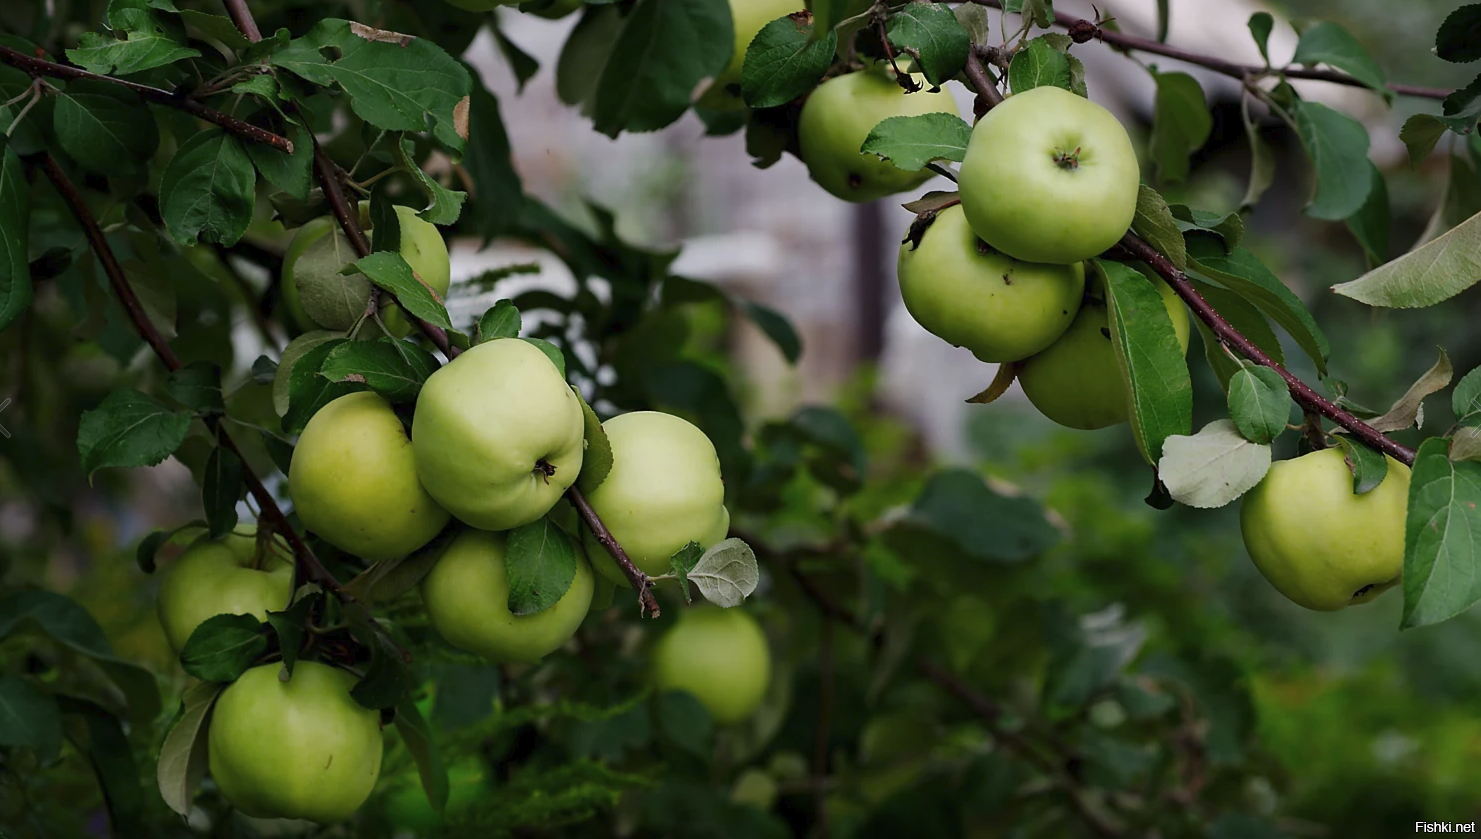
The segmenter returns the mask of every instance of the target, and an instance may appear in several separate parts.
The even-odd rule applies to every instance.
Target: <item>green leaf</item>
[[[1068,57],[1050,43],[1045,35],[1031,40],[1013,56],[1009,66],[1008,75],[1011,90],[1014,94],[1021,93],[1036,87],[1051,86],[1070,90],[1072,86],[1070,63]]]
[[[1474,426],[1458,429],[1450,440],[1449,458],[1456,462],[1469,461],[1481,463],[1481,427]]]
[[[727,4],[706,0],[638,0],[623,22],[622,29],[602,69],[596,88],[592,116],[595,129],[614,138],[624,130],[636,132],[653,131],[671,124],[688,109],[692,93],[703,79],[715,77],[728,63],[734,48],[734,28]]]
[[[229,246],[236,244],[252,220],[255,197],[256,175],[252,162],[240,140],[217,129],[202,130],[188,139],[173,156],[162,174],[159,188],[160,212],[171,236],[183,246],[192,246],[199,240]]]
[[[449,782],[447,770],[434,743],[431,728],[421,714],[413,698],[407,695],[397,703],[394,724],[417,767],[423,789],[432,808],[439,813],[444,812],[449,794]]]
[[[1273,16],[1268,12],[1262,12],[1253,13],[1248,22],[1248,28],[1265,61],[1266,65],[1269,66],[1268,41],[1273,28],[1274,22]]]
[[[1005,0],[1002,7],[1005,12],[1022,14],[1026,21],[1031,21],[1036,27],[1048,29],[1054,21],[1054,15],[1052,0]]]
[[[1237,213],[1222,214],[1214,212],[1193,209],[1183,204],[1172,204],[1169,208],[1181,231],[1201,230],[1211,232],[1222,239],[1226,248],[1234,248],[1240,246],[1244,233],[1244,223],[1242,217]]]
[[[452,325],[440,294],[419,278],[399,253],[371,253],[355,262],[355,267],[376,285],[394,295],[398,303],[407,311],[419,318],[446,330],[452,329]]]
[[[1355,119],[1319,103],[1292,100],[1291,107],[1298,131],[1315,170],[1316,190],[1305,211],[1307,215],[1323,220],[1342,220],[1362,209],[1372,185],[1371,178],[1355,178],[1352,173],[1364,171],[1368,165],[1369,136],[1367,130]]]
[[[110,174],[125,174],[137,171],[139,165],[153,155],[159,142],[159,133],[153,116],[136,96],[117,85],[99,81],[76,80],[57,94],[52,127],[63,150],[86,170]]]
[[[1457,143],[1447,158],[1448,172],[1439,205],[1413,247],[1417,248],[1481,212],[1481,136],[1473,135],[1467,143]]]
[[[956,7],[955,13],[958,20],[967,31],[972,43],[985,44],[990,36],[990,23],[986,7],[973,3],[964,3]]]
[[[409,173],[428,200],[428,205],[418,213],[418,217],[431,224],[448,226],[455,224],[461,216],[468,193],[449,189],[426,172],[417,161],[415,145],[410,137],[402,139],[396,146],[403,171]]]
[[[520,311],[509,299],[501,299],[485,312],[479,321],[476,336],[476,344],[500,338],[517,338],[522,328],[522,320]]]
[[[225,404],[221,381],[221,369],[216,363],[197,361],[171,372],[165,384],[165,391],[173,399],[192,411],[211,413],[225,412]]]
[[[932,476],[913,503],[906,521],[948,541],[970,558],[995,563],[1015,563],[1027,560],[1041,553],[1060,541],[1060,534],[1048,520],[1043,507],[1036,501],[1027,497],[1002,495],[990,488],[978,474],[961,469],[946,469]]]
[[[138,766],[131,746],[117,717],[94,702],[62,695],[57,702],[65,716],[83,721],[83,730],[68,735],[76,749],[87,758],[97,778],[109,815],[110,827],[120,835],[140,835],[144,800]]]
[[[1354,476],[1353,489],[1354,494],[1366,494],[1379,485],[1388,474],[1388,460],[1382,453],[1346,435],[1339,435],[1336,439],[1343,450],[1345,463]]]
[[[8,144],[0,152],[0,332],[9,326],[28,308],[33,297],[33,288],[28,257],[30,188],[24,174],[24,164]]]
[[[618,5],[588,5],[566,41],[556,63],[556,93],[562,103],[573,106],[581,106],[583,116],[590,116],[590,105],[602,72],[622,32],[622,17]]]
[[[1233,421],[1224,419],[1211,422],[1193,436],[1173,435],[1165,440],[1162,455],[1157,465],[1159,479],[1175,501],[1193,508],[1206,509],[1222,507],[1239,498],[1262,480],[1271,465],[1270,445],[1252,442],[1237,429]]]
[[[1372,185],[1365,203],[1358,212],[1348,217],[1345,222],[1364,250],[1369,267],[1375,267],[1386,261],[1389,246],[1390,214],[1387,186],[1380,170],[1370,162],[1369,167]]]
[[[95,661],[120,690],[127,700],[130,720],[139,726],[151,722],[160,709],[160,699],[155,677],[147,669],[115,657],[102,629],[83,607],[63,595],[41,590],[18,591],[0,600],[0,640],[23,625],[33,625],[56,642]]]
[[[1355,280],[1333,286],[1332,291],[1371,306],[1402,308],[1417,308],[1431,306],[1454,297],[1481,280],[1481,214],[1478,214],[1410,253],[1378,267]]]
[[[1481,4],[1468,4],[1458,8],[1447,17],[1437,32],[1435,47],[1435,54],[1443,60],[1458,63],[1467,63],[1481,59]]]
[[[1405,394],[1383,415],[1370,420],[1368,424],[1381,432],[1389,433],[1423,425],[1423,402],[1424,398],[1449,386],[1453,376],[1453,367],[1445,351],[1441,349],[1436,363],[1408,388]]]
[[[1187,252],[1182,230],[1165,199],[1154,189],[1142,183],[1139,187],[1136,210],[1132,230],[1150,244],[1159,252],[1167,256],[1172,263],[1181,270],[1187,270]]]
[[[710,602],[724,608],[731,608],[739,605],[753,593],[759,582],[759,570],[754,552],[745,542],[737,538],[727,538],[710,547],[686,574],[687,579],[698,587],[702,595]]]
[[[520,339],[537,347],[549,358],[559,371],[562,378],[566,378],[566,364],[563,352],[552,342],[538,338],[525,337]]]
[[[285,433],[292,435],[300,434],[317,411],[339,397],[366,389],[365,385],[354,381],[334,382],[319,374],[319,370],[332,351],[347,342],[337,338],[317,345],[306,351],[294,364],[290,373],[288,389],[288,408],[282,419],[282,426]]]
[[[157,530],[151,533],[142,540],[136,550],[136,563],[144,573],[153,574],[156,568],[155,560],[158,551],[167,544],[179,544],[183,536],[193,539],[199,536],[202,523],[198,520],[170,530]]]
[[[101,468],[114,467],[128,468],[157,465],[177,450],[184,441],[192,418],[189,412],[175,410],[150,396],[132,389],[124,389],[111,392],[96,409],[83,413],[78,430],[78,451],[84,471],[90,476]]]
[[[1291,63],[1312,66],[1326,64],[1344,72],[1365,85],[1388,96],[1393,96],[1386,88],[1386,77],[1382,69],[1363,46],[1343,27],[1335,23],[1324,21],[1318,23],[1302,32]]]
[[[1273,183],[1276,166],[1274,153],[1269,144],[1263,137],[1258,121],[1251,116],[1249,108],[1250,96],[1246,95],[1242,100],[1241,107],[1242,116],[1251,153],[1251,166],[1248,187],[1239,207],[1242,211],[1254,206]]]
[[[460,530],[455,526],[449,526],[425,545],[408,556],[379,561],[346,583],[343,589],[359,600],[369,603],[390,602],[415,588],[433,567]]]
[[[1456,385],[1452,395],[1452,408],[1457,422],[1464,424],[1477,417],[1481,417],[1481,367],[1478,367],[1462,378]]]
[[[1137,271],[1119,263],[1097,260],[1096,264],[1105,280],[1109,329],[1119,368],[1129,387],[1132,431],[1145,458],[1155,466],[1161,456],[1163,443],[1168,436],[1192,434],[1192,387],[1186,359],[1161,296],[1148,278]]]
[[[714,721],[707,709],[694,695],[686,691],[666,691],[656,695],[654,699],[654,713],[657,719],[658,729],[672,742],[684,751],[707,761],[713,753]]]
[[[283,668],[290,679],[298,659],[306,632],[305,625],[318,605],[323,602],[323,591],[316,583],[305,583],[296,591],[292,603],[283,611],[266,611],[266,621],[275,635],[282,658]]]
[[[585,493],[590,493],[600,486],[610,473],[614,460],[612,447],[599,418],[578,389],[572,386],[582,407],[584,423],[585,450],[580,474],[577,479],[579,488]]]
[[[466,69],[431,40],[386,32],[346,20],[326,19],[270,56],[270,62],[320,86],[337,85],[347,93],[354,113],[372,125],[388,131],[426,132],[430,122],[432,135],[445,147],[461,155],[465,144],[457,129],[459,105],[471,94],[472,82]]]
[[[1406,550],[1403,576],[1404,610],[1401,627],[1408,628],[1433,624],[1458,615],[1481,598],[1481,498],[1481,462],[1452,462],[1448,457],[1449,443],[1441,438],[1429,438],[1420,446],[1411,477],[1406,528]]]
[[[891,161],[897,168],[910,171],[919,171],[932,161],[939,160],[963,161],[971,133],[971,126],[955,115],[943,113],[931,113],[926,115],[893,117],[884,120],[874,127],[861,146],[860,153],[872,153]]]
[[[746,52],[740,81],[742,98],[752,108],[771,108],[791,102],[818,85],[832,63],[837,46],[837,34],[830,30],[825,38],[815,40],[811,37],[813,25],[811,21],[799,17],[787,16],[768,23],[757,35]]]
[[[1406,147],[1412,167],[1417,167],[1419,163],[1428,158],[1447,129],[1446,123],[1430,114],[1415,114],[1407,119],[1400,130],[1399,137]]]
[[[363,384],[393,403],[413,402],[425,382],[439,367],[437,359],[425,350],[411,343],[387,337],[374,342],[348,342],[337,344],[328,352],[319,368],[319,374],[331,382],[353,382]]]
[[[474,85],[469,110],[469,134],[472,141],[466,151],[463,164],[480,198],[472,206],[474,227],[486,244],[494,238],[514,230],[520,222],[520,210],[524,203],[522,184],[512,162],[512,152],[497,98],[480,83]]]
[[[399,252],[401,248],[401,222],[386,186],[386,181],[382,181],[372,192],[369,204],[369,213],[370,225],[374,232],[371,248],[372,252]]]
[[[670,557],[670,571],[677,578],[686,603],[692,603],[688,576],[698,561],[703,557],[705,550],[698,542],[691,541]]]
[[[539,71],[539,61],[521,48],[510,39],[499,24],[500,19],[496,17],[489,22],[493,24],[490,28],[495,42],[514,74],[517,84],[516,93],[523,94],[527,81]]]
[[[933,3],[911,3],[888,18],[887,39],[900,51],[915,57],[917,66],[932,87],[939,87],[958,74],[966,64],[970,45],[968,33],[948,5]]]
[[[1192,280],[1195,288],[1215,310],[1275,361],[1283,365],[1285,361],[1282,347],[1278,337],[1263,314],[1243,297],[1227,289],[1198,280]],[[1242,364],[1229,356],[1210,331],[1205,334],[1205,352],[1223,387],[1227,391],[1229,381]],[[1206,329],[1201,320],[1194,318],[1195,323]]]
[[[92,72],[104,75],[128,76],[201,55],[197,50],[186,47],[184,27],[171,17],[161,13],[165,8],[155,3],[119,1],[109,2],[105,23],[112,33],[83,32],[78,37],[78,48],[66,50],[66,56],[71,62]]]
[[[46,761],[56,756],[60,750],[62,739],[61,721],[55,701],[26,680],[16,676],[0,673],[0,746],[33,748],[41,760]]]
[[[513,615],[520,616],[538,613],[554,606],[570,589],[578,567],[577,548],[568,536],[548,517],[543,518],[509,531],[506,549],[506,571],[509,587],[508,608]]]
[[[290,388],[293,368],[309,351],[327,342],[344,339],[343,334],[329,331],[311,331],[297,337],[290,341],[280,357],[273,380],[272,395],[275,412],[281,417],[286,415],[289,407]],[[320,364],[324,358],[321,354],[318,359]],[[317,371],[317,366],[313,367],[312,373]]]
[[[362,634],[358,636],[364,644],[371,647],[371,662],[364,676],[351,690],[351,697],[364,708],[381,709],[396,707],[408,697],[418,683],[408,664],[382,633],[368,628],[369,611],[363,611],[360,622]]]
[[[245,488],[245,465],[236,452],[218,445],[213,448],[206,462],[202,488],[203,505],[211,538],[218,538],[229,533],[236,527],[238,520],[237,506]]]
[[[1156,85],[1153,126],[1150,142],[1150,153],[1156,164],[1159,179],[1165,182],[1180,182],[1186,179],[1189,172],[1191,154],[1204,146],[1212,132],[1213,118],[1201,87],[1195,78],[1185,73],[1177,72],[1153,72]]]
[[[1240,247],[1228,252],[1216,236],[1194,232],[1187,236],[1191,269],[1202,277],[1215,281],[1247,300],[1288,333],[1313,361],[1319,373],[1325,376],[1330,349],[1327,338],[1304,304],[1250,252]]]
[[[739,301],[739,308],[773,343],[789,363],[795,365],[800,358],[802,351],[801,338],[790,320],[776,310],[751,300],[743,299]]]
[[[1242,369],[1232,377],[1228,391],[1228,402],[1231,418],[1242,436],[1255,443],[1268,444],[1286,430],[1292,405],[1287,386],[1283,378],[1271,368],[1253,365]]]
[[[180,653],[181,664],[187,673],[204,681],[222,683],[234,682],[270,649],[265,624],[250,614],[218,614],[201,623],[191,634]]]
[[[186,688],[182,702],[183,711],[165,738],[157,763],[158,788],[167,806],[179,815],[189,817],[194,792],[207,771],[208,759],[208,719],[213,706],[225,686],[204,681]]]

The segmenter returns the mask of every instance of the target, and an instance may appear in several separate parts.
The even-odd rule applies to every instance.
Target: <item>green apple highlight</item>
[[[209,770],[223,796],[244,814],[260,818],[292,818],[332,824],[348,818],[365,802],[377,782],[383,751],[379,711],[362,707],[349,694],[357,678],[345,671],[312,661],[299,661],[287,683],[279,680],[282,663],[265,664],[250,669],[223,691],[213,710],[209,730]]]
[[[509,586],[506,570],[506,535],[470,529],[455,537],[421,584],[421,593],[431,624],[446,641],[456,647],[500,663],[532,663],[561,647],[575,632],[587,614],[594,590],[594,576],[590,566],[574,543],[578,556],[576,574],[568,591],[550,608],[528,615],[513,615],[508,608]]]
[[[1272,586],[1293,602],[1311,610],[1332,611],[1371,601],[1400,581],[1403,570],[1407,508],[1411,471],[1401,463],[1388,457],[1388,474],[1378,486],[1361,496],[1353,492],[1353,477],[1341,448],[1329,448],[1273,464],[1263,481],[1242,498],[1240,513],[1241,533],[1251,559]]]
[[[1130,394],[1119,368],[1109,333],[1108,311],[1101,280],[1097,276],[1089,282],[1087,296],[1070,328],[1047,349],[1023,361],[1018,373],[1018,380],[1029,400],[1043,415],[1061,425],[1082,430],[1098,429],[1128,421],[1130,413]],[[1189,343],[1191,326],[1187,311],[1173,290],[1159,279],[1153,279],[1165,305],[1181,348],[1186,353]]]
[[[743,721],[757,710],[766,694],[771,679],[771,655],[766,636],[755,619],[739,608],[726,609],[710,606],[697,606],[684,611],[676,625],[662,636],[652,652],[653,680],[657,689],[685,691],[695,696],[719,724],[731,724]]]
[[[897,272],[903,300],[909,313],[926,330],[955,346],[965,347],[983,362],[1015,362],[1046,349],[1068,329],[1081,305],[1085,285],[1084,264],[1054,265],[1022,262],[995,251],[982,242],[971,229],[959,204],[940,211],[918,244],[907,242],[900,249]]]
[[[493,531],[508,530],[544,517],[579,475],[584,456],[584,418],[579,399],[564,380],[555,364],[537,346],[516,338],[492,340],[466,351],[429,377],[418,398],[412,437],[418,475],[429,494],[459,519],[472,527]]]
[[[803,108],[798,125],[799,154],[814,181],[836,197],[853,202],[868,202],[918,187],[934,176],[930,170],[907,171],[876,155],[861,153],[860,148],[873,129],[887,118],[940,112],[958,115],[954,100],[946,92],[932,93],[926,90],[907,95],[888,72],[878,66],[829,79],[813,91]]]
[[[1046,86],[1016,94],[988,112],[974,129],[958,178],[963,210],[972,229],[993,248],[1023,261],[1068,264],[1095,257],[1119,241],[1133,222],[1140,183],[1139,163],[1127,132],[1114,115],[1102,107],[1061,88]]]
[[[287,607],[292,596],[294,568],[288,548],[277,537],[264,544],[260,555],[256,527],[244,526],[219,540],[199,539],[185,550],[164,575],[157,601],[158,616],[167,639],[176,652],[181,651],[192,633],[203,621],[220,614],[247,614],[265,621],[267,611],[280,611]]]
[[[373,285],[361,274],[340,274],[342,269],[359,258],[334,217],[325,216],[313,220],[298,229],[285,254],[282,283],[285,306],[300,330],[325,329],[342,332],[351,328],[364,314]],[[395,206],[400,226],[400,254],[420,279],[441,296],[445,296],[450,285],[450,262],[446,245],[437,227],[419,218],[411,207]],[[387,302],[382,305],[380,315],[388,333],[396,337],[407,337],[412,325],[398,304]],[[361,202],[359,219],[373,240],[374,230],[370,227],[369,202]]]
[[[727,537],[729,522],[718,456],[712,442],[700,429],[679,417],[659,412],[634,412],[613,417],[602,424],[612,447],[613,465],[606,479],[586,496],[590,504],[635,565],[650,576],[669,573],[671,556],[693,541],[707,548]],[[624,587],[628,581],[604,547],[587,531],[584,537],[587,553],[598,572]]]
[[[290,465],[289,490],[304,526],[341,550],[372,562],[407,556],[437,535],[450,519],[450,514],[429,495],[418,479],[413,447],[401,422],[385,400],[373,392],[359,392],[336,399],[315,413],[300,437]]]

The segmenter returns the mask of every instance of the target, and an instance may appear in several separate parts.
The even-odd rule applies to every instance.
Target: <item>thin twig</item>
[[[277,149],[286,153],[292,153],[294,149],[292,142],[286,138],[210,107],[186,95],[113,77],[96,74],[82,69],[34,57],[0,44],[0,62],[20,69],[35,78],[48,77],[66,80],[88,80],[108,83],[129,89],[145,100],[178,109],[216,125],[239,137]]]
[[[567,495],[596,539],[605,547],[638,594],[641,612],[654,618],[660,617],[661,611],[658,603],[652,592],[653,583],[650,577],[635,565],[578,488],[573,485],[567,490]]]

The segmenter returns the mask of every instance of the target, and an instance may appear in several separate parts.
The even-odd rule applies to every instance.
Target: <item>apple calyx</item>
[[[556,474],[556,467],[543,459],[537,461],[533,471],[542,476],[547,485],[550,479]]]
[[[1056,165],[1063,169],[1071,171],[1077,170],[1079,166],[1079,157],[1082,151],[1082,147],[1077,147],[1071,152],[1066,152],[1057,148],[1053,155],[1053,160]]]

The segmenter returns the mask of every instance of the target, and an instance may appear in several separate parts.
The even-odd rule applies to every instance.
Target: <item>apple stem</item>
[[[638,595],[641,615],[657,618],[661,616],[661,610],[652,590],[655,581],[635,565],[601,519],[579,488],[573,485],[566,493],[569,498],[594,536],[607,550],[627,578]]]
[[[1062,150],[1056,149],[1053,156],[1054,163],[1061,168],[1069,171],[1073,171],[1079,168],[1079,158],[1082,151],[1082,147],[1077,147],[1071,152],[1067,153]]]

